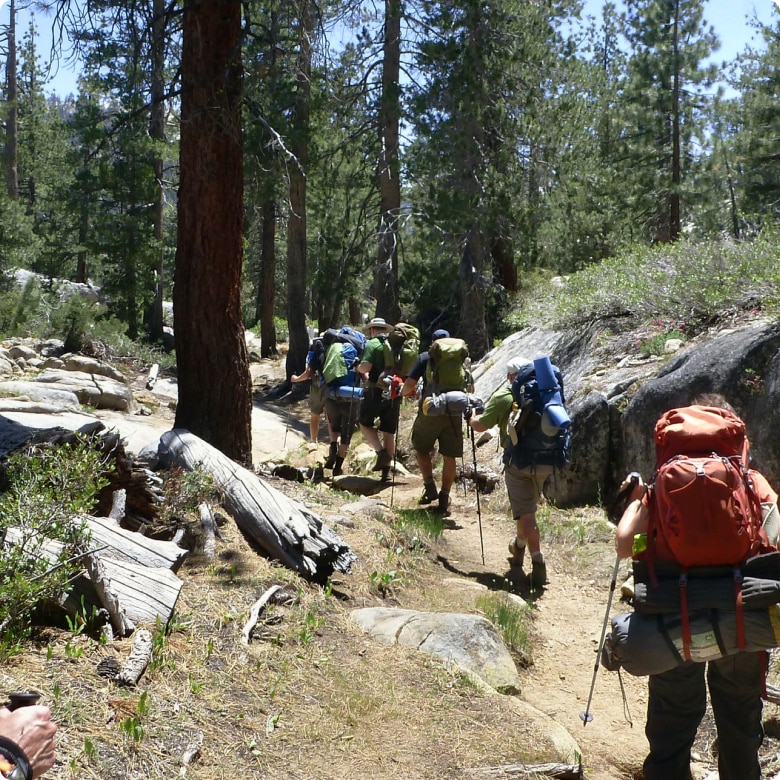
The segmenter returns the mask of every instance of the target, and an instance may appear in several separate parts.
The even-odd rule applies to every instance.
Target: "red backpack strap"
[[[654,483],[655,474],[653,480],[648,487],[647,494],[648,523],[646,533],[647,537],[644,558],[647,564],[647,570],[650,583],[653,587],[658,587],[658,581],[655,564],[656,558],[657,515],[658,509],[655,497]]]

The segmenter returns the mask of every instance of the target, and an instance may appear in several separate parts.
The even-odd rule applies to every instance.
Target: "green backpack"
[[[384,375],[390,374],[399,376],[404,379],[408,376],[416,361],[419,354],[420,340],[419,330],[413,325],[406,323],[397,323],[387,335],[383,343],[384,353]]]
[[[469,353],[468,346],[463,339],[448,337],[438,339],[432,343],[429,349],[429,363],[426,371],[434,394],[456,390],[465,391],[469,383],[469,374],[467,364]]]

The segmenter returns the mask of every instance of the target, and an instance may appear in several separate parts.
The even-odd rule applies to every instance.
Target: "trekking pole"
[[[607,627],[621,559],[619,553],[616,558],[611,579],[607,605],[597,652],[589,695],[585,711],[579,714],[584,726],[593,720],[593,716],[590,712],[590,707],[592,700],[598,670],[604,645]],[[615,524],[620,519],[617,511],[620,505],[625,508],[625,500],[637,483],[640,476],[637,472],[632,472],[629,476],[628,483],[619,493],[608,512],[608,519]]]
[[[484,544],[483,537],[481,511],[479,484],[477,478],[478,474],[477,467],[477,462],[475,440],[475,433],[473,428],[466,422],[469,429],[472,448],[475,488],[480,540],[482,564],[484,567],[485,563]]]

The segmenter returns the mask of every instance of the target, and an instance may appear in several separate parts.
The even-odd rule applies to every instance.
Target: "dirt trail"
[[[622,675],[632,727],[625,713],[618,674],[599,668],[590,709],[593,719],[585,726],[580,716],[586,709],[615,561],[610,544],[601,543],[589,564],[572,564],[572,550],[551,543],[542,545],[547,558],[549,584],[537,599],[531,596],[525,576],[519,576],[508,566],[507,547],[515,528],[507,512],[492,508],[490,498],[481,497],[482,537],[473,486],[465,491],[459,483],[451,498],[452,511],[448,518],[440,547],[439,560],[445,574],[436,587],[457,589],[459,576],[475,581],[493,590],[510,590],[535,604],[533,664],[521,672],[523,698],[566,728],[579,744],[589,780],[629,780],[639,770],[647,748],[644,732],[646,697],[646,679]],[[399,479],[393,492],[394,507],[414,508],[423,487],[417,474]],[[621,563],[611,614],[627,609],[620,602],[620,586],[628,574],[627,564]],[[384,489],[379,497],[389,501],[389,489]],[[502,482],[495,490],[504,491]]]
[[[647,680],[622,674],[632,726],[626,718],[618,674],[599,669],[590,709],[593,719],[585,726],[580,716],[586,709],[615,561],[609,550],[588,570],[572,570],[569,552],[548,544],[544,548],[547,560],[549,585],[534,602],[536,610],[533,664],[522,673],[523,683],[522,698],[549,715],[569,731],[581,746],[583,763],[591,780],[626,780],[639,768],[647,747],[644,732]],[[513,575],[507,561],[507,545],[512,536],[513,525],[509,518],[483,512],[482,527],[485,561],[482,566],[479,525],[472,494],[464,500],[462,490],[458,492],[452,517],[454,527],[445,530],[444,538],[450,564],[461,573],[487,583],[498,578],[495,587],[505,587],[500,580]],[[626,609],[616,601],[620,598],[619,587],[628,571],[622,563],[611,613]],[[514,590],[524,597],[530,596],[524,578],[511,580]]]

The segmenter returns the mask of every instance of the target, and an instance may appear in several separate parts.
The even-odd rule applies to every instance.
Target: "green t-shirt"
[[[479,421],[488,428],[498,426],[499,430],[499,439],[501,447],[506,447],[509,440],[507,432],[507,426],[512,409],[513,403],[513,399],[510,386],[506,386],[496,391],[490,398],[487,403],[484,411],[479,417]]]
[[[361,363],[370,363],[372,367],[369,371],[369,382],[376,383],[385,366],[384,345],[384,340],[376,337],[368,340],[365,346]]]

